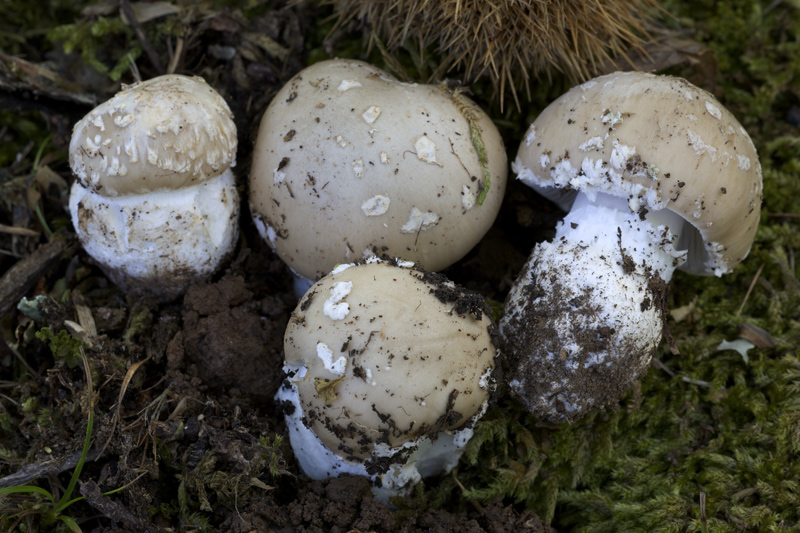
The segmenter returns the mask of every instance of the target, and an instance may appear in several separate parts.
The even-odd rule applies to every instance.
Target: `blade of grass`
[[[0,495],[5,496],[13,494],[35,493],[47,497],[55,505],[55,501],[53,495],[48,491],[40,487],[29,485],[25,485],[21,486],[17,486],[0,488]]]
[[[58,518],[60,520],[74,533],[82,533],[82,530],[74,519],[68,516],[64,515],[59,515]]]

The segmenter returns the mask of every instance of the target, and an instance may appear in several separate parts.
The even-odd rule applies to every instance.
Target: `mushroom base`
[[[296,385],[289,378],[280,388],[275,398],[284,408],[287,430],[292,448],[301,470],[312,479],[324,479],[345,474],[364,476],[370,478],[373,485],[372,489],[375,499],[385,504],[393,497],[406,495],[422,478],[449,472],[458,462],[473,432],[472,427],[452,432],[442,432],[434,439],[423,437],[394,448],[387,448],[373,451],[371,459],[363,463],[345,459],[328,449],[319,438],[304,422],[304,415]],[[305,374],[305,367],[299,369],[298,379]],[[381,465],[389,464],[382,471],[374,472]],[[488,400],[481,410],[481,415],[488,405]]]
[[[162,301],[171,300],[183,293],[189,284],[210,276],[237,243],[239,202],[233,173],[229,170],[219,176],[199,184],[176,190],[161,190],[149,193],[107,197],[97,194],[76,181],[71,190],[69,207],[74,227],[85,250],[100,266],[109,278],[124,291],[140,295],[152,295]]]
[[[534,415],[555,423],[571,422],[589,411],[616,402],[635,380],[643,376],[660,342],[666,309],[667,282],[685,254],[674,250],[676,239],[665,226],[655,226],[624,207],[619,209],[584,201],[576,205],[559,226],[553,242],[537,245],[512,289],[500,325],[500,331],[509,359],[508,379],[512,391]]]

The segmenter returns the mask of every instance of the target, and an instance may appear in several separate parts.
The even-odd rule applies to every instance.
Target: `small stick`
[[[4,477],[0,478],[0,488],[3,488],[27,484],[34,480],[44,477],[48,477],[62,473],[75,467],[78,463],[82,454],[81,449],[69,455],[40,463],[33,463],[25,465],[15,472]],[[86,461],[93,461],[99,457],[97,450],[91,450],[86,457]]]
[[[478,513],[483,513],[484,510],[480,503],[475,500],[470,500],[470,504],[471,503]],[[457,477],[454,470],[452,477],[463,493],[467,490]]]
[[[160,75],[165,73],[163,65],[157,52],[147,37],[142,27],[138,21],[132,7],[131,6],[129,0],[120,0],[120,9],[127,20],[133,29],[143,49],[146,53],[151,63]]]
[[[754,287],[757,282],[764,267],[766,263],[762,263],[755,275],[735,316],[738,317],[742,312],[745,306]]]
[[[178,38],[176,44],[175,50],[167,68],[167,74],[174,74],[182,57],[184,45],[184,38]]]
[[[15,235],[30,237],[39,237],[39,232],[26,228],[17,227],[13,226],[8,226],[0,223],[0,232]]]
[[[683,376],[682,381],[686,382],[686,383],[698,386],[707,388],[711,388],[711,384],[709,382],[701,380],[694,380],[687,377]]]

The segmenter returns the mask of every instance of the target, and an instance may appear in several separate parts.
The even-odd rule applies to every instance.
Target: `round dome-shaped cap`
[[[350,60],[322,61],[300,72],[281,89],[264,114],[255,144],[250,179],[250,203],[257,228],[282,259],[297,273],[311,280],[327,273],[337,264],[385,254],[419,262],[425,269],[439,271],[461,258],[481,239],[496,217],[504,194],[507,165],[502,139],[489,117],[463,94],[440,86],[402,83],[369,64]]]
[[[681,216],[693,230],[682,232],[678,248],[690,250],[688,260],[681,268],[690,272],[721,275],[735,267],[749,252],[759,222],[762,193],[761,168],[755,148],[748,134],[732,114],[709,93],[679,78],[635,72],[618,72],[593,79],[568,91],[544,110],[529,128],[512,167],[521,180],[567,209],[578,190],[590,196],[599,192],[628,199],[628,206],[643,218],[648,211],[669,209]]]
[[[95,108],[75,125],[70,145],[70,166],[81,185],[106,197],[184,187],[218,176],[234,165],[237,143],[236,130],[229,107],[222,97],[201,78],[178,75],[165,75],[126,87],[112,98]]]
[[[304,423],[331,452],[348,461],[366,465],[367,474],[385,473],[392,464],[403,463],[417,448],[439,436],[470,428],[486,408],[492,388],[496,352],[493,342],[494,327],[487,314],[488,308],[480,296],[467,292],[440,275],[428,273],[413,267],[413,263],[372,260],[364,265],[342,265],[316,283],[301,300],[290,321],[285,334],[286,369],[290,371],[289,381],[297,390]],[[316,479],[336,472],[305,472]],[[436,473],[417,465],[422,476]],[[315,458],[301,459],[301,464],[315,462]]]

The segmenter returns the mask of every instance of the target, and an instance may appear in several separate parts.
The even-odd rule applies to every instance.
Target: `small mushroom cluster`
[[[276,398],[282,403],[292,444],[302,471],[316,479],[348,473],[370,477],[380,501],[404,493],[422,477],[453,469],[492,395],[497,354],[494,330],[483,299],[426,270],[440,271],[465,255],[485,234],[499,210],[505,188],[506,160],[501,137],[489,118],[457,89],[401,83],[377,68],[359,61],[323,61],[299,73],[279,92],[263,116],[254,149],[249,201],[256,229],[297,276],[302,297],[284,335],[286,379]],[[509,388],[535,416],[553,422],[569,422],[615,401],[645,372],[661,340],[665,324],[667,284],[676,268],[697,274],[726,274],[748,254],[759,220],[761,169],[753,143],[741,125],[713,96],[679,78],[630,72],[599,77],[570,90],[544,110],[529,128],[512,167],[518,178],[568,211],[552,241],[537,245],[510,292],[498,330],[508,357]],[[202,79],[168,75],[128,87],[76,123],[69,159],[76,178],[69,209],[81,243],[114,282],[129,291],[171,300],[195,280],[209,276],[236,244],[239,201],[232,172],[238,142],[229,107]]]
[[[416,261],[436,270],[449,266],[472,248],[492,224],[504,195],[507,162],[501,138],[488,116],[458,90],[398,82],[382,71],[362,62],[333,60],[306,69],[287,84],[264,115],[256,143],[250,183],[250,201],[257,230],[300,277],[317,278],[330,272],[306,293],[292,317],[285,336],[287,382],[279,392],[299,465],[310,477],[321,478],[347,471],[372,477],[380,500],[405,492],[420,478],[453,468],[494,390],[495,334],[484,300],[416,267]],[[128,87],[76,124],[70,154],[75,179],[70,202],[74,224],[85,249],[123,290],[168,300],[180,294],[190,282],[209,275],[236,243],[238,200],[230,167],[235,163],[236,135],[226,102],[199,78],[166,76]],[[367,258],[367,264],[335,266],[348,260]],[[405,258],[388,263],[374,257],[388,254]]]
[[[189,284],[212,274],[237,243],[239,199],[231,169],[235,164],[237,137],[230,109],[220,95],[201,78],[175,75],[166,75],[126,87],[112,98],[94,109],[75,125],[69,152],[71,168],[76,178],[71,190],[69,207],[76,232],[85,249],[117,285],[129,292],[152,295],[162,300],[169,300],[181,294]]]

